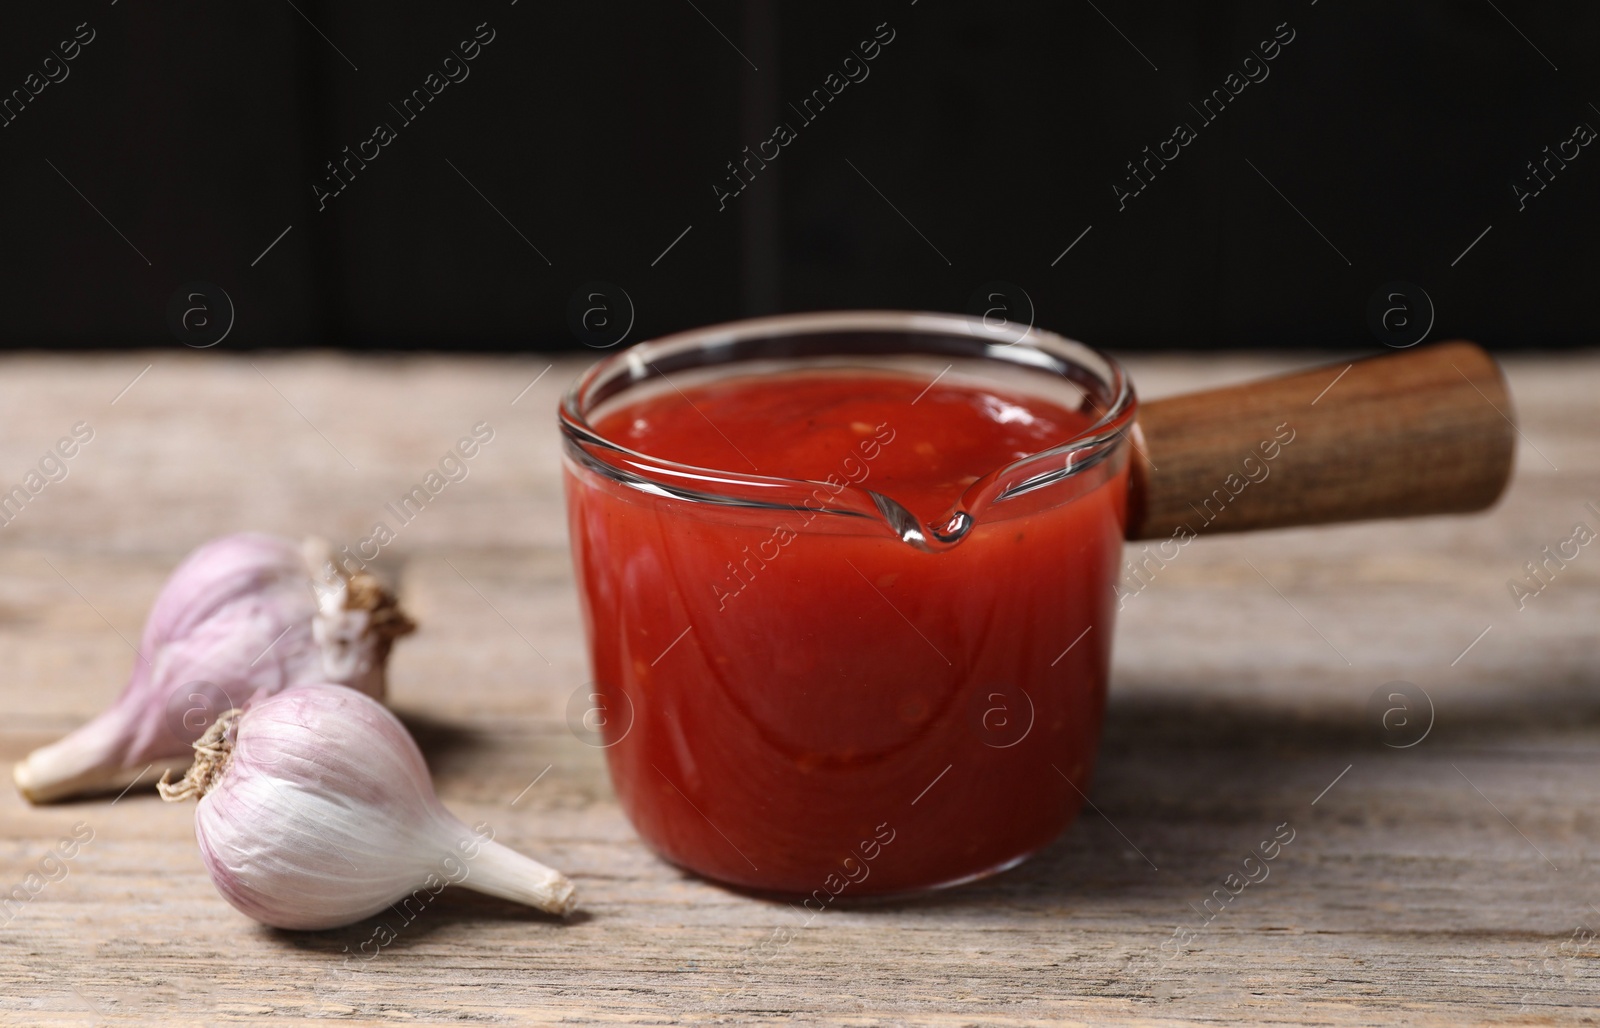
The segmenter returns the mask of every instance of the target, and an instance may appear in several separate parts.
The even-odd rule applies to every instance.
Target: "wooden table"
[[[1187,548],[1122,614],[1106,741],[1088,812],[1043,854],[1000,878],[921,900],[827,912],[775,950],[760,943],[796,920],[786,907],[733,894],[665,866],[637,840],[611,793],[601,754],[567,730],[566,703],[587,677],[564,534],[553,409],[576,360],[230,356],[173,352],[111,357],[8,356],[0,360],[0,479],[8,489],[74,422],[89,421],[95,437],[0,535],[0,759],[9,762],[86,720],[122,687],[147,607],[179,557],[206,537],[245,528],[354,541],[473,424],[488,420],[496,435],[460,481],[401,532],[384,567],[424,629],[396,649],[391,701],[419,734],[447,805],[576,878],[586,913],[567,924],[452,889],[369,962],[357,952],[377,921],[315,935],[280,934],[246,921],[212,891],[192,840],[192,810],[138,790],[122,798],[35,809],[0,788],[0,885],[10,890],[80,821],[94,839],[0,931],[0,1025],[279,1023],[290,1018],[358,1024],[704,1023],[951,1024],[1263,1022],[1349,1024],[1580,1023],[1600,1008],[1600,883],[1594,851],[1600,844],[1600,554],[1589,547],[1519,612],[1506,586],[1543,547],[1569,538],[1577,522],[1599,527],[1600,357],[1517,358],[1506,362],[1523,425],[1515,482],[1493,514],[1210,539]],[[1139,357],[1128,362],[1146,396],[1235,380],[1303,363],[1305,359]],[[1420,685],[1438,712],[1428,737],[1410,749],[1387,747],[1366,707],[1374,691],[1396,679]],[[1205,900],[1280,823],[1295,833],[1262,880],[1207,919]],[[1194,934],[1162,950],[1179,925]]]

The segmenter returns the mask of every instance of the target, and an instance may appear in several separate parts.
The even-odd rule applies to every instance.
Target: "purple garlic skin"
[[[186,778],[175,787],[162,783],[162,794],[170,800],[200,794],[194,827],[202,858],[219,893],[238,910],[261,923],[285,929],[312,930],[342,926],[366,918],[422,890],[435,894],[451,883],[564,915],[575,905],[575,888],[565,876],[468,828],[438,801],[422,754],[402,723],[381,704],[344,687],[313,683],[254,700],[241,712],[230,712],[196,748],[199,757]]]
[[[33,752],[13,769],[17,788],[32,802],[49,802],[83,794],[122,789],[148,770],[147,782],[188,766],[192,745],[216,713],[303,681],[334,681],[378,698],[384,696],[386,659],[393,639],[415,628],[385,591],[366,575],[340,575],[326,559],[325,544],[308,543],[305,549],[288,539],[259,533],[241,533],[214,539],[192,552],[169,577],[148,616],[130,679],[112,706],[62,740]]]

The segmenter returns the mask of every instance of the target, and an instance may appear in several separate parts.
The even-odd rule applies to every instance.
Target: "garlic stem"
[[[180,758],[158,758],[143,768],[116,766],[103,763],[99,751],[83,748],[82,739],[72,738],[36,750],[13,766],[13,779],[20,793],[31,803],[44,804],[75,796],[119,792],[139,782],[153,783],[168,773],[182,773],[190,761]]]
[[[562,873],[497,842],[490,841],[479,844],[482,848],[470,862],[468,874],[459,884],[471,890],[535,907],[549,913],[565,916],[575,908],[577,900],[575,884]]]

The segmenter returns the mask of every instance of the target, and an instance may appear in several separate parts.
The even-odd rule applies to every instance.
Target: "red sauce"
[[[1098,744],[1126,501],[1126,462],[1122,457],[982,512],[965,540],[942,553],[919,550],[872,521],[824,513],[725,507],[648,494],[567,464],[570,525],[598,693],[605,704],[607,753],[618,797],[642,836],[672,861],[710,877],[749,888],[807,895],[812,910],[843,896],[921,889],[994,871],[1040,848],[1064,828],[1083,801]],[[694,466],[861,486],[895,498],[925,523],[938,520],[977,477],[1078,434],[1093,419],[1036,398],[900,374],[811,372],[737,378],[653,396],[609,412],[594,427],[600,435],[640,452]]]

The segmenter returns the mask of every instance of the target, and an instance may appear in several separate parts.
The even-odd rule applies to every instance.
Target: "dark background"
[[[223,348],[316,345],[392,348],[550,349],[576,346],[568,303],[591,280],[622,287],[637,312],[630,339],[762,312],[853,307],[965,310],[982,282],[1004,280],[1028,292],[1039,324],[1105,347],[1382,346],[1367,326],[1368,298],[1393,279],[1422,286],[1438,312],[1429,338],[1467,336],[1497,347],[1588,345],[1595,331],[1600,147],[1588,147],[1520,210],[1510,184],[1582,122],[1600,127],[1599,4],[1473,0],[1280,2],[816,3],[716,0],[601,3],[240,0],[234,3],[70,2],[9,9],[0,45],[0,92],[19,88],[82,22],[96,33],[62,81],[44,88],[0,133],[1,344],[24,347],[181,345],[167,309],[179,287],[196,280],[221,286],[237,310]],[[883,22],[895,39],[724,211],[715,192],[744,145],[755,145]],[[405,127],[392,109],[483,22],[496,34],[469,70]],[[1211,125],[1201,128],[1192,109],[1284,22],[1295,38]],[[1200,136],[1120,210],[1111,184],[1183,120]],[[399,137],[320,210],[312,187],[381,120]]]

